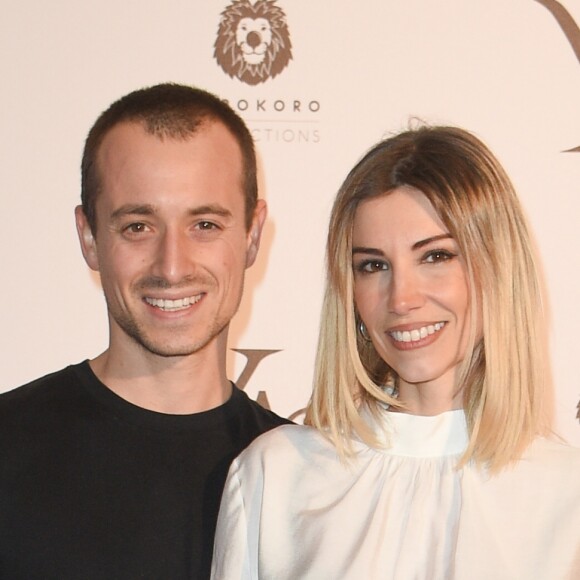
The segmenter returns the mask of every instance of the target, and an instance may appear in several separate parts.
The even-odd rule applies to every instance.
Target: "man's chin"
[[[190,356],[204,350],[209,345],[217,340],[219,333],[208,333],[207,336],[195,338],[189,337],[181,337],[181,339],[174,333],[171,337],[154,339],[151,337],[141,335],[132,337],[139,346],[149,353],[157,356],[166,358]]]
[[[227,329],[228,324],[216,324],[209,327],[205,333],[195,336],[191,328],[155,329],[145,329],[132,322],[129,324],[124,321],[116,321],[126,336],[147,353],[166,358],[190,356],[203,350],[219,339],[220,334]]]
[[[149,353],[158,356],[166,358],[179,357],[186,357],[194,354],[204,349],[211,341],[205,341],[200,343],[178,344],[163,344],[140,341],[140,346]]]

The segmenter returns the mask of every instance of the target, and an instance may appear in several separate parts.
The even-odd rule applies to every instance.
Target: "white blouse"
[[[431,418],[385,411],[376,430],[390,435],[390,449],[372,449],[356,441],[356,458],[348,465],[340,461],[332,444],[312,428],[301,426],[282,426],[261,436],[232,464],[223,496],[216,535],[212,576],[214,580],[258,579],[263,580],[375,580],[543,580],[580,580],[580,450],[544,439],[537,439],[518,463],[492,476],[470,464],[458,471],[456,465],[469,440],[463,411],[451,411]]]

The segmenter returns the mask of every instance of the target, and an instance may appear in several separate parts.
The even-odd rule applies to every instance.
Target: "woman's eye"
[[[424,262],[431,263],[435,263],[444,262],[449,260],[455,257],[456,255],[446,250],[433,250],[426,254],[424,258]]]
[[[373,273],[379,271],[388,270],[388,265],[384,262],[377,260],[367,260],[360,263],[357,267],[357,271],[364,273]]]

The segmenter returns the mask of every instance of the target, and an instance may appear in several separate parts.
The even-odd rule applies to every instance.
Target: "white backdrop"
[[[245,388],[255,398],[261,390],[275,411],[288,416],[305,405],[310,389],[322,290],[325,229],[334,193],[347,172],[366,149],[385,134],[404,128],[412,117],[463,126],[479,135],[502,160],[518,189],[535,232],[546,275],[551,307],[551,335],[559,433],[580,446],[580,425],[576,416],[580,390],[576,363],[579,358],[580,232],[577,223],[580,212],[580,151],[563,152],[580,146],[580,33],[572,24],[580,22],[580,0],[554,2],[531,0],[381,0],[317,2],[274,0],[286,15],[292,46],[292,60],[278,75],[253,86],[227,75],[212,56],[221,12],[231,3],[227,0],[120,0],[39,2],[34,0],[3,0],[0,23],[1,105],[0,111],[1,193],[0,392],[72,363],[99,354],[107,345],[106,313],[99,285],[82,260],[73,224],[73,209],[79,199],[79,164],[84,138],[95,117],[116,98],[134,89],[164,81],[195,84],[219,94],[240,110],[255,134],[262,168],[262,196],[268,200],[270,214],[260,258],[248,275],[245,300],[230,332],[233,349],[279,350],[260,361]],[[235,380],[244,369],[245,357],[232,353],[229,372]],[[552,10],[564,8],[571,18],[562,28]]]

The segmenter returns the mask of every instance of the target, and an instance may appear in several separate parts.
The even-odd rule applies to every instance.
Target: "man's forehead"
[[[126,122],[113,128],[102,144],[99,157],[100,191],[98,198],[108,197],[107,204],[140,203],[154,203],[154,199],[161,199],[166,203],[181,190],[207,204],[215,197],[238,205],[238,198],[231,200],[228,192],[239,194],[241,202],[245,200],[243,185],[244,176],[242,155],[236,141],[225,126],[215,123],[206,126],[189,139],[162,138],[148,132],[142,123]]]
[[[143,118],[125,119],[116,123],[105,132],[101,141],[101,145],[106,142],[124,137],[131,137],[137,139],[149,139],[154,138],[161,142],[168,141],[186,141],[218,133],[227,134],[235,141],[235,137],[224,123],[218,119],[207,116],[189,120],[185,117],[181,117],[179,121],[166,119],[161,116],[157,118]]]
[[[97,152],[96,159],[98,169],[103,170],[104,166],[119,160],[120,155],[126,156],[139,154],[146,155],[149,150],[154,158],[160,146],[166,144],[168,148],[178,144],[186,144],[198,141],[204,141],[204,147],[208,146],[221,149],[221,155],[231,162],[238,161],[240,166],[244,165],[243,153],[239,142],[226,125],[220,121],[208,118],[196,127],[195,131],[185,134],[158,132],[150,131],[145,121],[139,120],[122,121],[114,126],[104,135]]]

